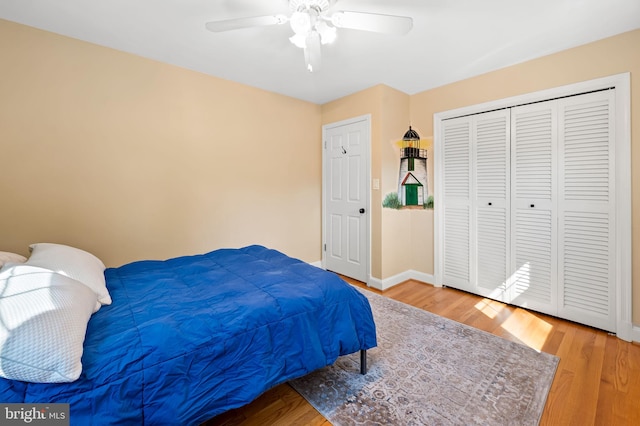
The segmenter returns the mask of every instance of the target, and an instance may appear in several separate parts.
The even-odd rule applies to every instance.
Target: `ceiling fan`
[[[289,0],[290,16],[281,15],[283,14],[241,18],[209,22],[205,25],[208,30],[215,32],[221,32],[259,26],[281,25],[288,22],[294,34],[288,39],[296,46],[303,49],[307,70],[311,72],[317,71],[320,65],[321,53],[321,45],[331,43],[337,38],[337,28],[343,28],[361,30],[394,35],[403,35],[409,32],[414,24],[411,17],[350,11],[340,11],[328,12],[337,0]]]

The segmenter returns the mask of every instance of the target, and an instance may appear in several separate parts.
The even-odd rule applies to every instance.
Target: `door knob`
[[[364,208],[360,208],[359,211],[360,214],[364,214],[365,213],[365,209]]]

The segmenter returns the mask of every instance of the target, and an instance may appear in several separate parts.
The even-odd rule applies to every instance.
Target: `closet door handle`
[[[492,204],[492,202],[489,202],[488,205],[491,206]]]
[[[530,207],[533,208],[536,206],[533,204],[531,204]]]

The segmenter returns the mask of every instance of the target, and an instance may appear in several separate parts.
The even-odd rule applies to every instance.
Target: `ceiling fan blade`
[[[331,17],[331,21],[333,25],[339,28],[344,28],[360,30],[397,35],[403,35],[409,32],[413,26],[413,19],[409,17],[392,15],[386,15],[362,12],[342,11],[334,13]]]
[[[271,16],[263,16],[243,18],[208,22],[204,25],[207,29],[213,32],[221,32],[252,27],[282,24],[287,22],[288,18],[283,15],[273,15]]]

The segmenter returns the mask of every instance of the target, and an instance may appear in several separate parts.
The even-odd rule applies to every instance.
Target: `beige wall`
[[[408,127],[410,99],[408,95],[384,85],[379,85],[326,104],[322,106],[322,124],[328,124],[367,114],[371,114],[371,178],[380,180],[380,190],[371,190],[371,246],[372,256],[371,277],[381,280],[412,269],[412,254],[410,250],[412,239],[419,238],[412,229],[412,211],[399,211],[382,208],[382,201],[387,192],[397,191],[399,160],[398,148],[395,143],[402,138]]]
[[[70,244],[94,252],[110,267],[138,259],[163,258],[255,243],[277,248],[309,262],[321,259],[321,115],[319,106],[5,21],[0,20],[0,191],[2,195],[0,229],[0,250],[26,254],[29,243],[46,241]]]
[[[433,134],[433,114],[439,112],[583,81],[626,72],[631,73],[632,194],[633,234],[633,266],[640,265],[640,192],[640,30],[623,34],[562,52],[417,94],[411,97],[411,122],[428,134]],[[633,271],[633,322],[640,325],[640,269],[636,267]],[[426,245],[428,251],[423,254],[433,259],[433,243]]]
[[[397,191],[398,186],[400,159],[399,148],[397,143],[408,129],[409,123],[408,119],[410,112],[410,99],[408,95],[385,86],[383,86],[382,108],[384,117],[380,143],[378,147],[382,161],[381,178],[378,205],[380,207],[384,198],[388,193]],[[419,232],[413,227],[412,219],[416,214],[416,210],[399,210],[382,208],[381,239],[382,237],[382,268],[381,275],[375,277],[383,280],[415,268],[413,264],[413,241],[419,238]]]
[[[28,243],[51,240],[91,250],[111,266],[142,258],[162,258],[254,243],[266,244],[308,261],[321,259],[321,125],[368,114],[372,117],[371,177],[380,179],[381,189],[371,191],[372,276],[383,280],[408,269],[433,274],[433,212],[428,210],[382,210],[382,198],[397,186],[398,156],[392,143],[402,137],[409,123],[425,138],[433,135],[433,113],[624,72],[632,72],[632,176],[633,212],[640,211],[640,107],[640,62],[640,30],[632,32],[410,96],[381,85],[320,106],[0,20],[0,189],[3,201],[0,216],[0,249],[26,254]],[[633,273],[633,322],[640,325],[640,272]],[[633,264],[640,265],[640,219],[635,212],[633,225]]]

